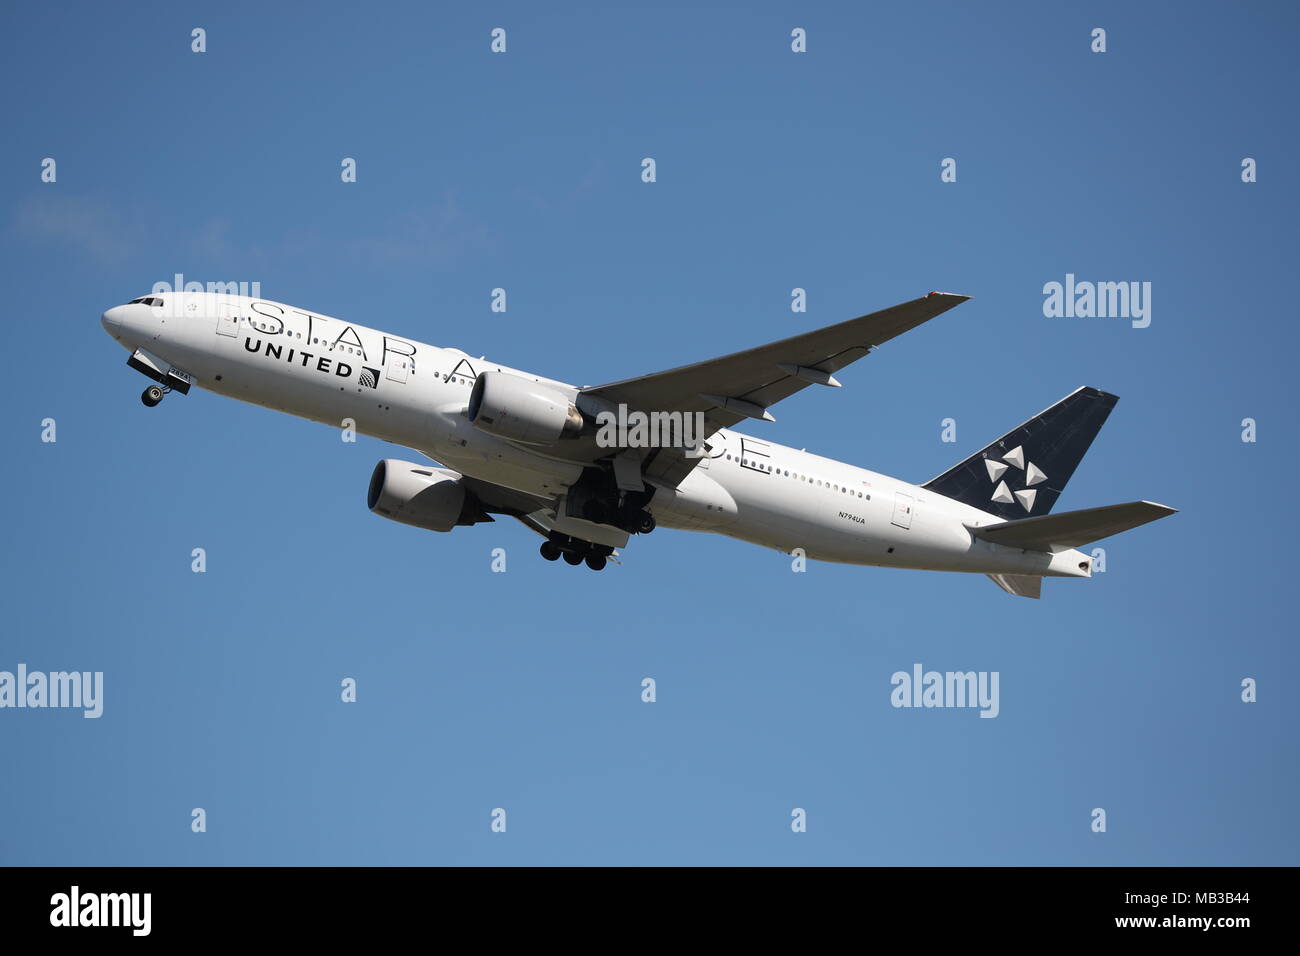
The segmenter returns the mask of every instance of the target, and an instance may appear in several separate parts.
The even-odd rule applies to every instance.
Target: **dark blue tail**
[[[922,487],[1009,520],[1048,514],[1116,403],[1119,397],[1092,387],[1082,387]]]

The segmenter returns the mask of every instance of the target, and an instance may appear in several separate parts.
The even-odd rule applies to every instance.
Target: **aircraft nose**
[[[110,334],[115,334],[121,328],[123,315],[128,306],[118,306],[109,309],[102,314],[101,318],[101,322],[106,331]]]

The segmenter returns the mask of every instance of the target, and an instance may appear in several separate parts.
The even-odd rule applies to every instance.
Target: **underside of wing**
[[[548,499],[518,491],[486,481],[455,472],[459,477],[460,482],[486,512],[511,516],[517,516],[530,514],[549,505]]]
[[[615,548],[625,547],[630,536],[625,530],[606,524],[593,523],[563,513],[558,509],[556,501],[517,491],[479,479],[461,475],[460,480],[484,512],[513,517],[544,538],[557,533]]]

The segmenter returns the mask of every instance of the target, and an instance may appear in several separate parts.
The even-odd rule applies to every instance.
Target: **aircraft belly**
[[[677,529],[719,531],[733,525],[738,517],[738,504],[728,490],[699,468],[689,472],[675,488],[658,488],[648,507],[659,524]]]
[[[743,473],[736,477],[734,490],[737,503],[737,521],[725,531],[731,536],[788,553],[799,547],[806,556],[822,560],[842,560],[843,550],[835,533],[820,520],[815,500],[807,494],[808,489],[793,484],[787,485],[768,475]]]

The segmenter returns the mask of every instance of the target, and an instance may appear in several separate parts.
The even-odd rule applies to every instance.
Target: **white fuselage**
[[[142,349],[188,375],[198,385],[213,392],[341,428],[350,420],[358,432],[417,450],[459,473],[556,502],[581,475],[583,464],[562,458],[563,447],[522,446],[487,434],[470,423],[465,413],[476,376],[483,371],[503,371],[576,394],[574,387],[443,348],[267,300],[224,294],[163,292],[163,307],[136,303],[110,309],[103,317],[104,328],[129,351]],[[801,548],[807,558],[853,564],[970,572],[1089,577],[1090,558],[1076,549],[1051,554],[1004,547],[974,537],[968,528],[1000,523],[999,517],[885,475],[724,429],[709,438],[711,451],[675,489],[658,490],[649,506],[660,526],[715,532],[789,553]]]

